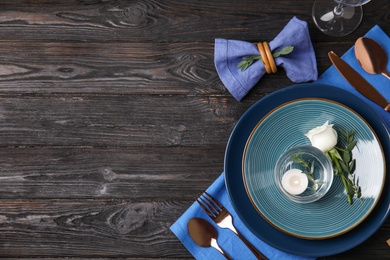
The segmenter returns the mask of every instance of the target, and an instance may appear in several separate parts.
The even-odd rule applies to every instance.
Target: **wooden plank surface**
[[[215,0],[184,1],[172,0],[120,0],[46,1],[9,0],[0,2],[0,149],[0,257],[27,259],[34,257],[45,258],[109,259],[114,257],[132,259],[189,259],[193,258],[169,229],[170,225],[190,206],[200,191],[208,187],[222,172],[226,143],[236,122],[247,109],[261,98],[292,83],[282,70],[273,75],[266,75],[241,102],[237,102],[224,87],[215,70],[213,62],[215,37],[252,41],[271,41],[293,16],[308,22],[310,34],[316,54],[319,73],[323,73],[330,65],[326,52],[333,50],[340,55],[348,50],[359,36],[363,35],[377,23],[390,35],[390,0],[374,0],[364,6],[365,16],[359,28],[350,35],[339,38],[326,36],[316,29],[310,14],[313,0],[283,1]],[[319,259],[390,259],[390,252],[386,240],[390,238],[390,223],[387,219],[382,227],[366,241],[345,253]]]

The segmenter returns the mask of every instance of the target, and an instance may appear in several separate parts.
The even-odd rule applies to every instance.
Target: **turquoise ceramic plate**
[[[280,105],[261,119],[249,137],[243,154],[243,174],[244,182],[249,198],[260,215],[276,228],[284,232],[297,237],[309,239],[323,239],[338,236],[352,229],[361,223],[371,212],[379,200],[385,182],[385,157],[380,143],[374,131],[362,117],[348,107],[331,100],[316,98],[307,98],[294,100]],[[311,143],[305,135],[309,130],[326,122],[334,125],[334,129],[355,130],[355,138],[358,142],[353,152],[353,156],[356,160],[356,177],[362,190],[362,200],[355,200],[353,204],[349,206],[344,193],[344,187],[339,177],[335,177],[331,188],[323,198],[313,203],[307,204],[301,204],[288,200],[278,189],[274,180],[274,167],[279,157],[288,147]]]

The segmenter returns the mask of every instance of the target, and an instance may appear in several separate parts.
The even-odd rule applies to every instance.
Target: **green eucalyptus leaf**
[[[347,147],[348,152],[349,151],[352,151],[356,145],[357,144],[357,140],[353,140],[355,141],[350,142]]]
[[[347,143],[351,143],[354,139],[354,131],[349,131],[347,134],[347,138],[346,139]]]
[[[341,152],[348,152],[348,150],[341,147],[336,147],[337,150]]]
[[[360,199],[362,195],[361,190],[361,189],[359,186],[358,189],[356,193],[358,199],[359,198]]]
[[[349,152],[343,152],[343,160],[346,164],[350,164],[349,163],[351,160],[351,153]]]
[[[348,183],[348,190],[347,194],[353,196],[355,194],[354,187],[353,183],[350,181]]]
[[[286,55],[291,53],[294,49],[294,47],[292,46],[287,46],[283,48],[278,52],[280,55]]]
[[[243,57],[242,61],[237,65],[237,68],[241,68],[241,70],[242,72],[246,70],[249,66],[251,66],[254,61],[257,60],[261,60],[261,56],[257,55],[251,55]]]
[[[348,132],[348,136],[352,138],[353,139],[354,138],[354,134],[355,134],[353,130],[352,130]]]
[[[260,60],[261,58],[261,56],[259,55],[251,55],[250,58],[250,60],[254,61],[255,60]]]
[[[334,157],[335,158],[339,160],[343,160],[342,159],[337,149],[332,149],[331,152],[332,150],[332,154]]]
[[[349,173],[349,169],[345,162],[343,161],[341,161],[339,162],[341,167],[343,171]]]
[[[349,171],[352,175],[353,174],[356,168],[356,161],[357,160],[353,159],[350,164],[349,167]]]
[[[338,129],[338,130],[343,136],[347,138],[348,137],[348,133],[342,129]]]
[[[249,62],[245,61],[241,61],[238,65],[237,67],[239,68],[242,67],[243,67]]]

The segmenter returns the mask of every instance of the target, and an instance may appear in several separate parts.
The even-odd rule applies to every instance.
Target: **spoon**
[[[219,251],[226,259],[231,260],[231,259],[219,246],[217,242],[217,238],[218,236],[217,231],[210,223],[205,220],[201,218],[193,218],[189,220],[188,225],[188,230],[192,239],[193,239],[195,243],[202,247],[213,247]]]
[[[386,53],[382,47],[375,41],[369,38],[361,37],[356,40],[355,46],[355,55],[358,61],[362,67],[365,71],[371,74],[381,74],[389,79],[390,79],[390,74],[386,68],[388,62]]]

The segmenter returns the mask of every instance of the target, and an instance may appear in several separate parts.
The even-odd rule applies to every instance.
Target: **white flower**
[[[338,137],[337,133],[333,128],[333,124],[329,125],[329,121],[326,121],[324,125],[315,128],[309,131],[305,136],[307,136],[311,142],[312,145],[325,153],[332,149],[337,143],[337,139]]]

